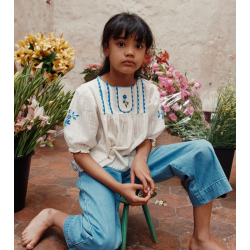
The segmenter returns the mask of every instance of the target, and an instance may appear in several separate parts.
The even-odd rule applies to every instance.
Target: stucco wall
[[[102,31],[105,24],[112,15],[125,11],[133,12],[141,16],[150,26],[154,34],[157,47],[167,50],[170,55],[170,63],[183,73],[186,72],[189,79],[194,78],[203,84],[200,93],[202,99],[204,111],[212,111],[213,107],[213,97],[216,92],[217,86],[222,80],[224,74],[229,72],[231,69],[235,70],[236,58],[236,4],[235,0],[166,0],[162,1],[134,0],[105,0],[90,1],[82,0],[51,0],[50,5],[46,4],[46,0],[33,1],[27,0],[19,0],[14,2],[15,9],[14,12],[15,17],[14,44],[24,37],[26,33],[35,33],[42,32],[48,37],[48,32],[52,32],[56,35],[63,31],[63,38],[68,40],[71,46],[73,46],[76,50],[75,68],[65,75],[62,81],[65,85],[64,90],[75,90],[80,84],[84,83],[83,75],[78,74],[83,70],[84,65],[91,63],[101,63],[102,59],[100,44]],[[13,49],[17,50],[17,46]]]

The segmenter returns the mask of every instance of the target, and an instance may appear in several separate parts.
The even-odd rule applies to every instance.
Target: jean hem
[[[226,177],[224,177],[220,179],[212,184],[201,191],[197,192],[199,193],[195,195],[190,194],[189,196],[192,203],[194,207],[197,207],[205,204],[226,193],[232,191],[232,189]]]

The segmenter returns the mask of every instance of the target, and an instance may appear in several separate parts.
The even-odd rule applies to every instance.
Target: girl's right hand
[[[136,195],[136,190],[144,190],[143,186],[144,185],[140,184],[124,183],[126,184],[122,184],[121,189],[119,193],[122,196],[129,202],[129,204],[133,206],[146,205],[151,196],[151,192],[148,192],[146,196],[143,198]]]

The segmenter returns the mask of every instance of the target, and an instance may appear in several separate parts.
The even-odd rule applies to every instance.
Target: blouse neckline
[[[100,76],[98,76],[96,77],[100,79],[109,86],[113,87],[114,88],[118,88],[116,87],[121,88],[129,88],[133,87],[137,84],[138,80],[133,84],[135,85],[127,86],[115,86],[111,85],[107,82],[103,80]]]

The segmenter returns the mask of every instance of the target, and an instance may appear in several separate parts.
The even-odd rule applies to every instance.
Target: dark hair
[[[136,14],[127,12],[122,12],[124,13],[117,14],[110,18],[106,24],[103,31],[102,38],[102,49],[106,43],[108,47],[110,38],[116,39],[120,36],[123,30],[125,30],[125,40],[129,35],[133,35],[138,43],[145,42],[146,47],[146,51],[148,51],[154,43],[154,38],[150,28],[145,21]],[[101,70],[98,75],[101,76],[109,72],[110,70],[110,66],[109,57],[105,57],[105,58],[102,64],[103,68]],[[137,80],[140,75],[141,71],[141,66],[137,71],[135,71],[134,76]]]

